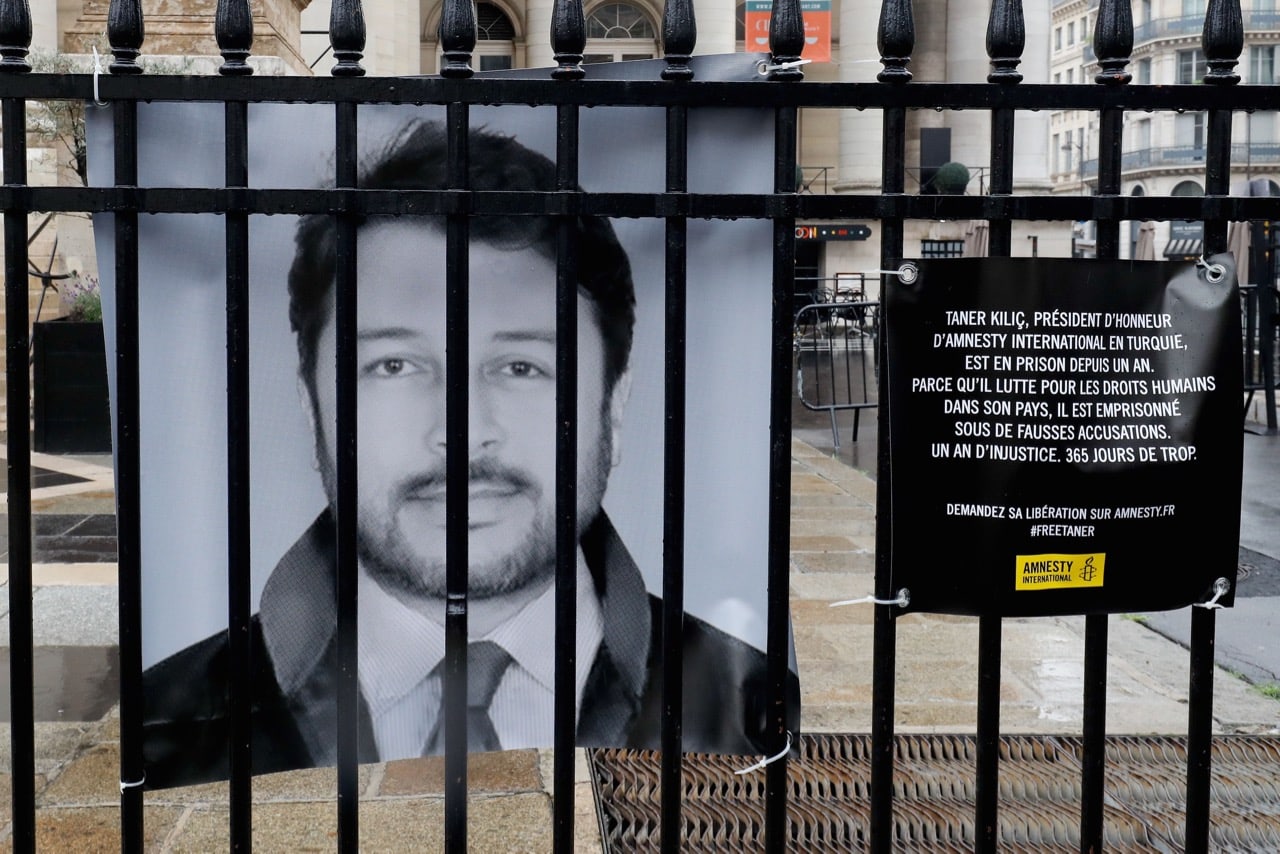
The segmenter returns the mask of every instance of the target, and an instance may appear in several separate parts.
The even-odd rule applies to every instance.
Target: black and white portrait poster
[[[147,785],[160,788],[227,775],[227,503],[225,227],[218,215],[142,216],[139,228],[144,723]],[[255,773],[333,764],[336,754],[334,491],[335,487],[334,220],[329,216],[250,216],[251,345],[251,516]],[[358,229],[359,750],[363,762],[442,752],[445,252],[441,217],[368,218]],[[554,669],[555,229],[544,217],[473,218],[470,229],[469,472],[469,750],[551,746]],[[657,747],[660,734],[664,354],[664,222],[579,219],[579,341],[577,729],[579,745]],[[771,225],[768,221],[689,222],[684,745],[689,751],[764,753],[765,663]],[[248,181],[253,188],[333,187],[333,106],[250,104]],[[384,105],[359,107],[361,188],[443,189],[446,155],[442,108]],[[471,109],[470,170],[475,189],[554,190],[555,109],[506,106]],[[589,191],[660,192],[664,189],[665,110],[620,108],[582,111],[580,184]],[[220,105],[139,104],[140,186],[219,187],[223,180],[223,111]],[[758,111],[706,109],[691,113],[690,189],[695,192],[770,192],[772,123]],[[93,118],[94,185],[112,184],[109,110]],[[96,221],[107,312],[114,311],[112,218]],[[787,699],[789,728],[799,729],[799,692],[793,672]]]
[[[1239,294],[1232,256],[1220,254],[1203,264],[1057,259],[957,259],[920,261],[916,279],[889,284],[885,293],[892,483],[892,570],[895,587],[909,590],[911,609],[962,614],[1023,616],[1165,610],[1203,602],[1232,604],[1238,547],[1242,464]]]

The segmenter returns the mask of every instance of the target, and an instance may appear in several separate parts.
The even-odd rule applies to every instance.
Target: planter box
[[[33,446],[36,451],[51,453],[103,453],[111,451],[111,428],[104,339],[102,324],[56,320],[33,324],[33,405],[34,425]]]

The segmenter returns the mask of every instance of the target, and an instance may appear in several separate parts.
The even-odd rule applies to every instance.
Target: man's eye
[[[514,360],[503,365],[500,372],[505,375],[513,378],[524,379],[529,379],[547,377],[548,373],[538,366],[528,361]]]
[[[367,374],[377,377],[395,377],[414,373],[418,370],[414,364],[401,358],[384,358],[371,363],[366,369]]]

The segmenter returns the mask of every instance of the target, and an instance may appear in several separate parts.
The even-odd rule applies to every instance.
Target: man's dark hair
[[[574,220],[577,235],[579,290],[590,299],[603,338],[605,388],[610,388],[628,364],[635,317],[635,296],[629,261],[607,219],[583,215]],[[317,338],[332,314],[336,259],[336,228],[332,215],[315,214],[302,217],[296,235],[296,253],[288,277],[290,324],[296,336],[302,374],[309,386],[314,380]],[[362,171],[358,186],[364,189],[414,189],[437,190],[447,189],[447,140],[442,123],[417,121],[408,124]],[[469,188],[480,191],[556,191],[556,168],[550,160],[507,136],[477,128],[469,133]],[[470,238],[504,250],[532,249],[555,263],[557,226],[550,216],[478,216],[471,220]],[[443,231],[443,217],[413,216],[425,228]],[[387,219],[362,217],[357,227]],[[472,299],[483,299],[485,294],[473,292]]]

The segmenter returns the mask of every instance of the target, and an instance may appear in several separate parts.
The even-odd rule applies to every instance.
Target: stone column
[[[835,192],[874,192],[879,190],[882,165],[881,138],[882,121],[881,112],[874,110],[861,111],[849,109],[840,112],[840,149],[838,178],[834,186]],[[840,13],[840,79],[844,82],[872,82],[881,68],[876,40],[879,5],[875,0],[845,0]]]

